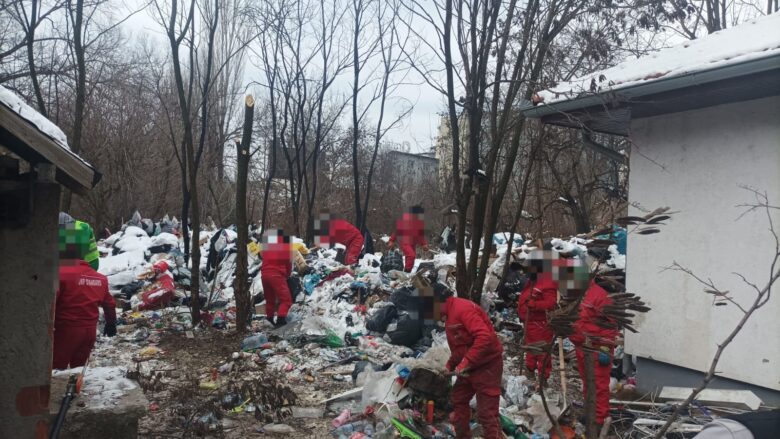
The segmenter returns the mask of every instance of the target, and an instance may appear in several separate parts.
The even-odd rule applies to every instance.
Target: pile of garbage
[[[334,437],[347,439],[403,437],[453,437],[448,392],[453,379],[444,368],[450,353],[439,317],[434,315],[429,278],[453,282],[455,253],[440,253],[427,260],[417,260],[413,274],[403,272],[401,254],[391,251],[382,256],[366,253],[355,267],[343,265],[343,249],[308,249],[295,237],[295,271],[289,282],[294,302],[284,326],[275,329],[265,318],[261,277],[262,247],[254,236],[248,246],[249,289],[255,305],[250,334],[228,346],[231,350],[209,369],[200,370],[196,376],[177,375],[182,390],[206,393],[197,407],[177,406],[188,426],[206,432],[229,427],[230,414],[245,413],[260,421],[259,432],[289,434],[302,427],[291,421],[319,423]],[[134,347],[120,358],[146,391],[173,381],[157,374],[165,356],[159,344],[167,332],[189,339],[200,339],[215,329],[234,329],[235,321],[234,285],[236,258],[236,232],[231,228],[202,230],[195,244],[201,246],[202,258],[198,265],[202,278],[200,296],[205,304],[201,326],[193,328],[188,303],[190,269],[185,262],[176,221],[165,218],[158,223],[136,217],[120,231],[100,242],[100,271],[108,277],[112,292],[126,308],[119,318],[118,341]],[[503,241],[494,239],[494,254],[482,254],[490,259],[482,305],[493,319],[506,350],[500,408],[502,428],[509,437],[545,438],[553,427],[544,407],[555,417],[572,417],[572,401],[581,399],[579,377],[567,363],[567,378],[560,378],[557,369],[542,397],[535,384],[520,374],[522,329],[513,303],[526,281],[518,265],[536,246],[503,233]],[[559,253],[577,255],[594,260],[600,273],[620,281],[626,254],[610,236],[554,239],[547,244]],[[631,394],[636,378],[623,372],[621,347],[615,353],[613,391]],[[566,338],[560,342],[567,357],[573,356],[573,345]],[[316,383],[314,392],[303,390]]]

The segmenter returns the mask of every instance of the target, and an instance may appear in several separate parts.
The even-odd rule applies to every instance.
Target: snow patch
[[[780,14],[773,14],[745,22],[735,27],[727,29],[636,59],[628,60],[606,70],[595,72],[537,93],[543,103],[548,104],[570,100],[584,95],[614,91],[654,81],[660,78],[670,78],[774,56],[780,54]]]

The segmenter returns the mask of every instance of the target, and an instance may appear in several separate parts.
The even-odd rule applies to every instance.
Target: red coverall
[[[291,274],[292,270],[292,246],[288,243],[281,243],[277,244],[268,244],[262,253],[261,278],[266,305],[266,314],[269,318],[275,315],[286,318],[289,310],[292,305],[292,299],[290,290],[287,281]],[[276,305],[277,300],[279,302],[278,313]]]
[[[341,219],[334,219],[329,222],[328,227],[328,237],[330,246],[336,243],[343,244],[346,248],[345,265],[351,265],[357,263],[364,243],[364,238],[359,229],[354,226],[345,220]]]
[[[175,295],[175,288],[173,276],[167,271],[157,276],[156,282],[152,284],[142,293],[141,298],[143,303],[139,306],[139,310],[152,310],[162,308],[168,305]]]
[[[468,376],[459,376],[452,390],[451,399],[454,408],[453,421],[459,439],[471,437],[469,422],[471,418],[470,400],[476,393],[477,405],[477,418],[484,431],[484,439],[503,438],[498,416],[503,366],[502,356],[503,350],[490,320],[484,310],[472,301],[455,297],[449,297],[442,308],[442,314],[446,319],[445,330],[451,354],[446,366],[448,370],[465,371]]]
[[[552,278],[551,272],[537,274],[537,280],[528,282],[518,299],[518,316],[524,322],[525,332],[525,343],[530,344],[541,342],[549,343],[553,340],[554,334],[547,321],[547,312],[556,308],[558,284]],[[528,370],[532,372],[538,371],[540,378],[545,379],[549,378],[552,365],[551,356],[544,354],[532,354],[526,351],[525,363]]]
[[[83,260],[61,260],[59,271],[59,287],[56,297],[54,332],[53,369],[65,369],[83,366],[87,361],[96,340],[96,328],[99,317],[99,306],[103,307],[106,324],[115,324],[116,318],[115,301],[109,293],[107,278],[93,269]]]
[[[601,315],[603,307],[612,303],[608,293],[592,280],[590,285],[581,303],[580,308],[579,320],[574,324],[575,334],[569,337],[571,342],[575,344],[578,368],[583,384],[583,394],[587,395],[585,372],[585,354],[583,346],[587,339],[595,350],[605,346],[609,357],[609,362],[605,365],[599,364],[597,352],[592,354],[594,364],[596,395],[596,420],[597,424],[603,424],[604,420],[609,414],[609,404],[610,392],[609,387],[615,341],[620,332],[616,329],[606,329],[596,324],[596,318]]]
[[[401,219],[396,220],[396,232],[391,235],[389,242],[391,246],[398,241],[398,245],[405,257],[405,271],[410,272],[413,268],[416,256],[416,246],[428,247],[428,243],[425,238],[424,223],[416,214],[408,213],[404,213]]]

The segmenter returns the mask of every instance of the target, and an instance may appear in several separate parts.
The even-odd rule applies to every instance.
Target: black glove
[[[115,336],[117,332],[116,329],[116,323],[106,323],[104,329],[103,335],[110,337],[111,337]]]

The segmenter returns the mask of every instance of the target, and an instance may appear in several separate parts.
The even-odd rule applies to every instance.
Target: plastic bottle
[[[341,435],[341,434],[348,435],[354,432],[362,431],[366,423],[365,421],[359,421],[343,425],[335,429],[334,433]]]
[[[345,409],[341,412],[342,413],[335,418],[334,418],[331,424],[333,428],[337,428],[341,426],[346,422],[347,422],[351,415],[351,413],[349,409]]]
[[[499,418],[502,430],[506,433],[510,435],[514,434],[517,429],[517,427],[511,419],[503,415],[499,414]]]
[[[400,364],[396,367],[396,371],[401,378],[405,379],[409,376],[410,372],[410,370],[405,366]]]

